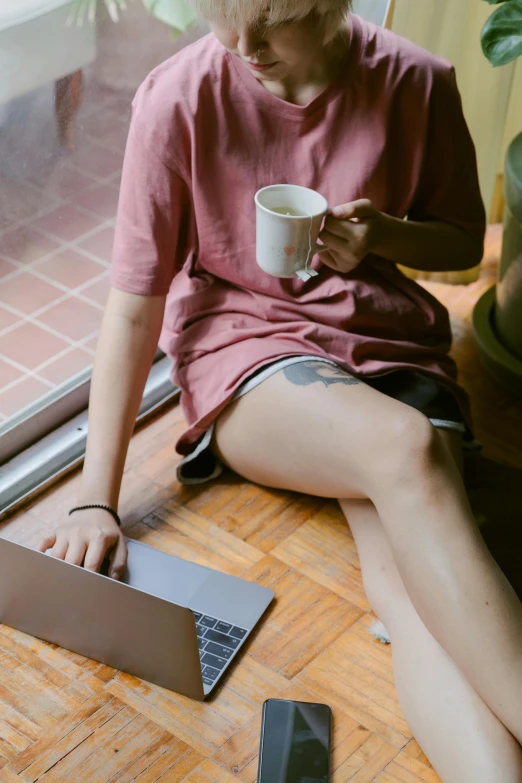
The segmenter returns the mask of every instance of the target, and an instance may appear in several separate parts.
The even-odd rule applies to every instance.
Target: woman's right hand
[[[35,549],[44,553],[52,547],[52,556],[83,567],[98,573],[106,556],[109,560],[108,576],[119,580],[127,561],[127,545],[122,532],[115,521],[108,512],[101,509],[89,509],[76,512],[58,524],[54,530],[44,532],[35,542]]]

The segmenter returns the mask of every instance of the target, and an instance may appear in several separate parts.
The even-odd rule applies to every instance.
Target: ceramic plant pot
[[[511,144],[506,155],[505,178],[506,208],[504,226],[503,244],[498,283],[484,294],[476,304],[473,315],[473,327],[474,335],[483,363],[495,378],[518,395],[522,396],[522,133]]]

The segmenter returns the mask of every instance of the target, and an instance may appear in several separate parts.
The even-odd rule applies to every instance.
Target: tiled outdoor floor
[[[91,365],[108,289],[108,274],[124,147],[128,126],[132,94],[108,90],[87,79],[87,84],[77,124],[77,142],[73,152],[65,152],[58,144],[52,104],[52,87],[22,97],[9,105],[6,118],[0,128],[0,177],[2,184],[0,199],[0,422]]]
[[[59,144],[54,109],[54,85],[50,84],[0,107],[0,427],[8,418],[92,364],[97,337],[108,292],[108,278],[121,171],[133,97],[140,83],[154,67],[207,32],[205,24],[196,25],[174,43],[166,26],[148,14],[140,2],[130,4],[116,25],[100,5],[97,14],[97,53],[95,62],[84,70],[84,91],[76,124],[76,145],[70,153]]]

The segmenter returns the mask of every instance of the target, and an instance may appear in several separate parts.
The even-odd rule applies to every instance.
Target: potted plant
[[[498,283],[485,293],[475,306],[473,316],[473,333],[482,361],[494,377],[505,386],[518,394],[522,395],[522,132],[512,142],[507,152],[505,166],[505,193],[506,201],[503,244]],[[481,33],[481,41],[484,54],[494,67],[504,66],[522,56],[522,0],[484,0],[490,4],[498,6],[486,23]]]
[[[197,16],[191,5],[183,0],[140,0],[147,12],[166,24],[170,27],[174,38],[188,29],[197,20]],[[120,13],[127,10],[127,0],[75,0],[70,22],[82,24],[87,18],[91,23],[95,22],[98,5],[104,5],[112,21],[117,22],[120,17]]]
[[[182,48],[208,32],[208,26],[198,19],[194,9],[184,0],[73,0],[69,24],[96,24],[96,33],[98,54],[91,71],[96,82],[108,88],[132,94],[153,68]]]

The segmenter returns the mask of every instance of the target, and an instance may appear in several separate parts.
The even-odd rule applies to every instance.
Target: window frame
[[[0,520],[82,463],[85,455],[88,427],[88,406],[92,369],[89,368],[13,416],[0,426]],[[180,390],[171,383],[172,361],[159,350],[150,371],[137,417],[137,423],[141,423],[168,403],[179,398]]]

